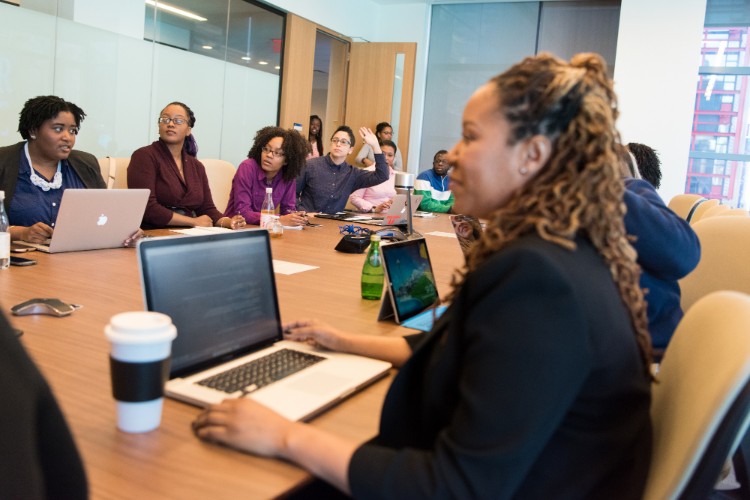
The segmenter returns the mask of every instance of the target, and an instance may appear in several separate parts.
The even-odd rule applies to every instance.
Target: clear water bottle
[[[274,215],[273,220],[270,226],[269,230],[271,238],[281,238],[283,234],[284,229],[282,224],[280,221],[280,215]]]
[[[4,208],[4,191],[0,191],[0,269],[5,269],[9,267],[10,259],[10,245],[11,239],[9,231],[9,220]]]
[[[361,280],[361,291],[363,299],[374,300],[380,300],[382,295],[384,283],[384,272],[380,247],[380,235],[371,235],[371,242],[363,268]]]
[[[265,228],[270,230],[271,225],[273,221],[273,217],[275,209],[274,204],[272,198],[272,188],[268,187],[266,190],[266,196],[261,207],[260,227]]]

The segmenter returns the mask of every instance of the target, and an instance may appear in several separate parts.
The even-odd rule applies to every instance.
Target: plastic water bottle
[[[380,300],[382,295],[384,283],[384,272],[380,247],[380,235],[371,235],[371,242],[363,268],[361,282],[361,291],[363,299],[374,300]]]
[[[270,229],[273,221],[273,217],[275,209],[274,204],[272,198],[272,188],[268,187],[266,190],[266,197],[261,207],[260,227]]]
[[[281,238],[283,234],[283,226],[280,220],[280,215],[273,215],[272,221],[269,225],[270,238]]]
[[[4,191],[0,191],[0,269],[5,269],[9,267],[10,259],[10,247],[11,239],[9,231],[9,221],[4,208]]]

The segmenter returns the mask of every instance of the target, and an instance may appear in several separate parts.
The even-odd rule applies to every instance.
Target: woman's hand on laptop
[[[53,236],[53,228],[41,222],[39,222],[25,229],[22,239],[27,242],[32,243],[41,244]]]
[[[202,412],[192,424],[193,431],[199,438],[228,445],[238,449],[265,456],[279,456],[284,446],[288,430],[294,423],[266,407],[248,398],[226,399],[222,403],[212,405]]]
[[[350,335],[341,331],[335,329],[326,323],[316,319],[302,319],[297,321],[283,326],[284,336],[285,340],[307,343],[311,345],[326,348],[335,351],[345,351]]]
[[[386,212],[390,209],[393,199],[392,199],[388,201],[380,204],[376,207],[375,212],[377,213]]]
[[[144,234],[143,230],[139,228],[134,234],[124,240],[123,245],[125,247],[135,247],[138,240],[144,236]]]

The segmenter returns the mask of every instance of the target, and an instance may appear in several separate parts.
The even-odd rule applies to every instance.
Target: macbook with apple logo
[[[140,227],[150,193],[149,189],[66,189],[63,194],[58,215],[53,228],[53,236],[44,244],[36,244],[19,241],[14,243],[30,246],[47,253],[53,253],[122,247],[125,239],[135,233]]]

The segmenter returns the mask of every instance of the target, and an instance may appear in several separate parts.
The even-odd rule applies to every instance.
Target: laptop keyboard
[[[196,382],[197,384],[230,394],[240,391],[251,392],[284,378],[328,358],[289,349],[281,349],[263,357],[254,360],[226,371]]]

